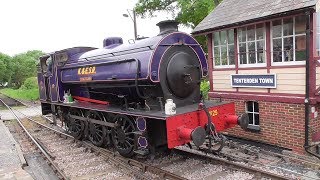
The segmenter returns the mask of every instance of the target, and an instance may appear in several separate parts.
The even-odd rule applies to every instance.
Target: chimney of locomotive
[[[178,28],[179,22],[178,22],[174,20],[164,20],[166,21],[162,21],[156,24],[158,27],[159,25],[160,31],[161,32],[157,35],[161,35],[173,32],[178,31]]]

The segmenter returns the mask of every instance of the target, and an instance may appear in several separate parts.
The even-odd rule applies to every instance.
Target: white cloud
[[[129,18],[125,18],[122,14],[127,13],[126,9],[132,9],[137,0],[80,0],[11,0],[9,1],[0,1],[0,20],[1,24],[0,29],[0,52],[7,54],[12,55],[34,49],[41,50],[45,52],[50,52],[66,48],[77,46],[84,46],[101,47],[103,38],[114,36],[122,36],[125,42],[129,39],[133,39],[133,21]],[[171,15],[164,13],[160,13],[155,18],[137,19],[138,31],[138,35],[150,37],[155,35],[159,32],[158,28],[155,24],[161,20],[172,19]],[[188,28],[183,30],[187,32],[191,32]]]

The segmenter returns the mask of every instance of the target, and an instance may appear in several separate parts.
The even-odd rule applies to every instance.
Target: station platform
[[[19,145],[15,140],[12,135],[4,124],[2,120],[0,120],[0,179],[3,180],[31,180],[33,179],[31,175],[21,168],[26,165],[26,162],[24,158]]]

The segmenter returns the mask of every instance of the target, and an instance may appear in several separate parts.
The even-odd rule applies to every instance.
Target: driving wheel
[[[128,116],[124,115],[117,115],[115,118],[115,122],[116,126],[113,128],[112,133],[112,137],[113,143],[116,149],[121,155],[126,157],[130,157],[133,155],[134,143],[134,132],[136,131],[135,126],[133,122]]]

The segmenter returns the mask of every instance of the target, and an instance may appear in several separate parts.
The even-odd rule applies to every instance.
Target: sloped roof
[[[305,8],[315,6],[318,0],[223,0],[205,19],[196,26],[192,33],[195,34],[203,32],[220,27],[237,23],[245,21],[257,19],[273,15],[291,11]]]

